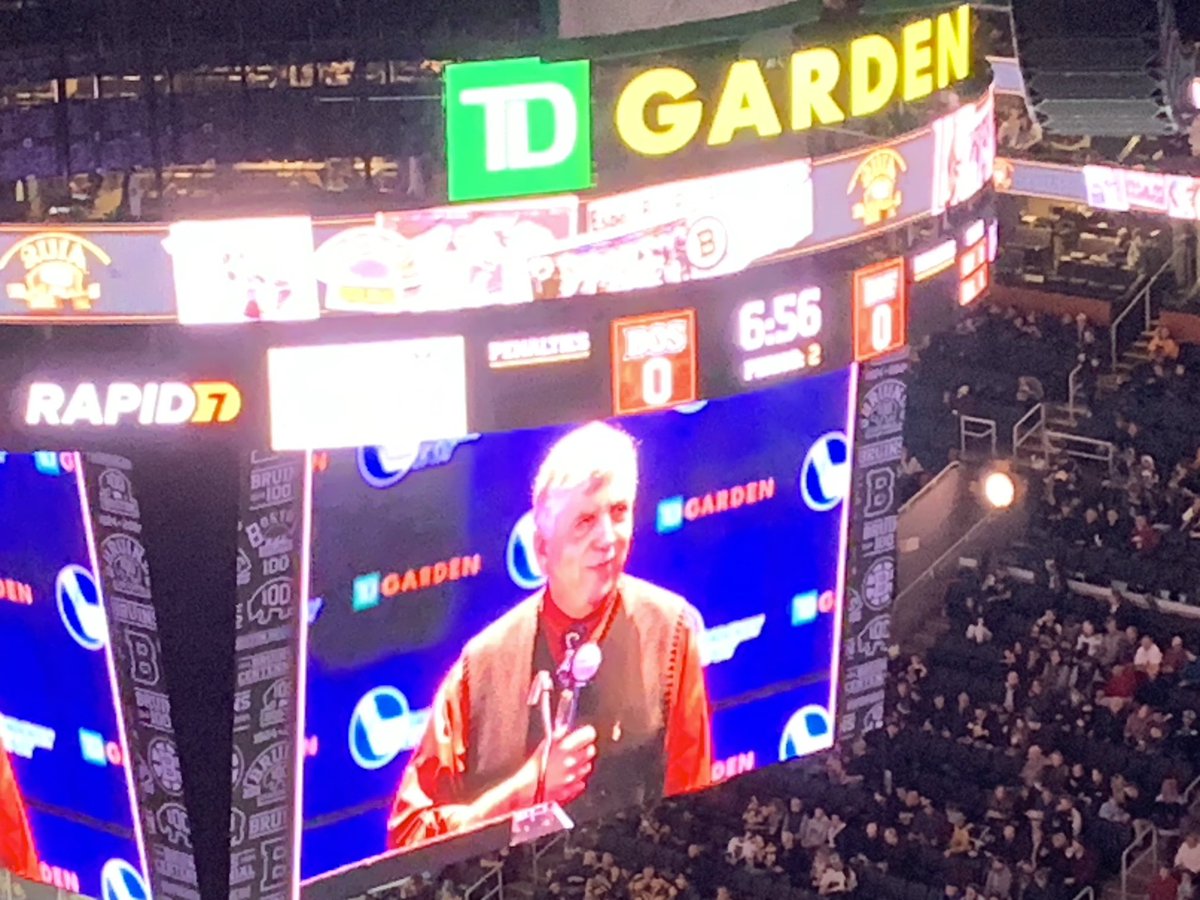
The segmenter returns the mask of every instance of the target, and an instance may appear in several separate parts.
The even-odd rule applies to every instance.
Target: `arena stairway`
[[[1047,400],[1042,404],[1043,418],[1040,429],[1047,437],[1046,447],[1052,451],[1065,450],[1075,456],[1069,445],[1076,439],[1083,441],[1089,440],[1079,428],[1079,423],[1091,418],[1092,412],[1086,403],[1077,398],[1073,406],[1068,402]],[[1137,367],[1150,361],[1149,344],[1160,323],[1160,319],[1152,319],[1149,328],[1143,331],[1136,342],[1123,353],[1112,372],[1099,376],[1098,387],[1099,392],[1111,394],[1119,391],[1129,380]],[[1040,433],[1033,433],[1027,443],[1016,449],[1014,459],[1021,467],[1039,468],[1044,464],[1045,456]]]
[[[1101,389],[1115,389],[1132,375],[1133,370],[1139,365],[1150,361],[1149,344],[1160,323],[1160,319],[1156,318],[1151,320],[1150,328],[1144,331],[1136,342],[1122,354],[1121,359],[1117,362],[1113,376],[1106,382],[1102,378]]]

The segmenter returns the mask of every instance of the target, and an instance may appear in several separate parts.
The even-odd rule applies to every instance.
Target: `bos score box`
[[[697,340],[696,313],[693,309],[615,319],[612,324],[614,414],[619,416],[639,413],[698,401]]]

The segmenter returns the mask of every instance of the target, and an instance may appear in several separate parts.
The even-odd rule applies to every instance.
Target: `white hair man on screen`
[[[577,818],[706,787],[710,783],[711,750],[710,712],[701,662],[696,610],[683,598],[626,573],[638,480],[637,448],[627,433],[599,421],[569,431],[551,447],[534,480],[532,495],[535,525],[534,550],[547,584],[471,638],[438,689],[426,733],[406,766],[388,824],[388,847],[406,848],[449,834],[466,831],[544,801],[572,807]],[[557,702],[550,729],[534,698],[538,684],[551,685]]]

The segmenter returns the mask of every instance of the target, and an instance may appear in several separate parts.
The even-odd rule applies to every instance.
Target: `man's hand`
[[[584,791],[593,770],[596,753],[596,732],[592,726],[584,726],[568,733],[560,733],[550,741],[548,755],[546,739],[514,775],[486,791],[471,803],[457,808],[457,817],[451,830],[467,830],[498,816],[507,815],[532,806],[535,801],[539,777],[545,762],[544,801],[565,805],[578,798]]]
[[[539,767],[545,759],[544,790],[544,801],[566,805],[581,796],[594,769],[597,736],[594,727],[587,725],[565,734],[560,733],[551,740],[547,757],[545,740],[539,747],[532,762]]]

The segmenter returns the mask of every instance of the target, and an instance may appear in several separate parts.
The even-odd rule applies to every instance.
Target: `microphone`
[[[555,733],[568,732],[573,729],[578,713],[578,703],[581,690],[593,680],[602,662],[603,655],[599,646],[593,642],[586,642],[576,647],[570,639],[573,635],[568,638],[568,652],[557,672],[558,679],[563,688],[560,694],[555,717]]]
[[[550,674],[544,670],[539,670],[533,677],[527,697],[528,706],[538,708],[545,736],[545,745],[540,760],[538,780],[535,796],[535,803],[543,803],[545,787],[545,775],[549,760],[551,745],[554,735],[554,727],[552,722],[550,704],[550,695],[553,689],[553,684]]]

